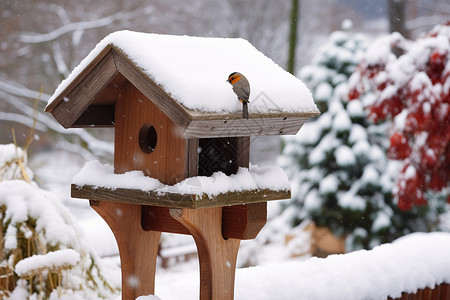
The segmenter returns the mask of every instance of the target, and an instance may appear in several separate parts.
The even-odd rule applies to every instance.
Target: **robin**
[[[243,105],[242,117],[246,119],[248,119],[248,107],[250,91],[250,86],[248,81],[246,77],[242,74],[238,72],[234,72],[229,75],[227,82],[228,82],[233,86],[233,90],[238,97],[238,99]]]

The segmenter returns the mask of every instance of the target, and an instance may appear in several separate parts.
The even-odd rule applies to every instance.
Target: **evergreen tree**
[[[423,213],[416,210],[401,214],[393,202],[392,191],[399,164],[386,158],[387,139],[386,124],[374,125],[367,117],[367,112],[362,108],[373,101],[373,94],[369,93],[363,94],[357,99],[348,102],[348,78],[355,70],[366,48],[367,41],[362,35],[340,31],[332,34],[311,65],[303,68],[300,73],[300,77],[310,88],[322,114],[317,118],[307,123],[295,137],[286,137],[281,162],[293,182],[293,195],[287,209],[294,210],[293,226],[306,219],[311,219],[319,226],[327,226],[337,235],[346,237],[347,250],[362,248],[370,248],[383,242],[388,242],[408,232],[422,229],[424,225],[417,216]]]

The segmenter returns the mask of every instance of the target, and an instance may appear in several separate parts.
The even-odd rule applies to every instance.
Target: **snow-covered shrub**
[[[1,272],[4,279],[0,280],[1,290],[1,296],[10,299],[111,299],[118,290],[109,285],[101,273],[96,257],[92,252],[77,228],[73,217],[52,192],[41,190],[33,180],[32,174],[26,167],[26,155],[22,150],[12,145],[0,145],[0,168],[2,176],[0,180],[0,219],[1,233],[0,254]],[[21,179],[25,177],[29,178],[30,183]]]
[[[363,108],[373,101],[373,93],[361,94],[359,98],[348,102],[348,79],[359,63],[368,43],[365,37],[358,34],[340,31],[332,34],[311,65],[303,68],[300,72],[300,77],[312,91],[314,99],[321,104],[322,114],[317,118],[305,124],[296,136],[284,138],[285,144],[280,162],[290,176],[293,187],[292,201],[288,204],[290,210],[297,210],[292,221],[294,226],[306,219],[311,219],[319,226],[329,227],[335,235],[346,237],[347,250],[362,248],[370,248],[384,242],[389,242],[409,232],[428,229],[421,217],[424,213],[420,210],[401,213],[393,201],[392,192],[400,166],[386,157],[388,143],[387,124],[374,124],[367,117],[367,111]]]
[[[445,199],[450,204],[450,22],[438,26],[414,41],[407,40],[397,33],[385,36],[376,40],[368,50],[356,72],[351,79],[350,97],[358,98],[360,94],[368,91],[374,94],[375,101],[371,106],[370,117],[376,121],[390,119],[394,120],[390,135],[389,157],[402,161],[403,167],[396,184],[395,199],[402,210],[410,210],[413,206],[429,204],[436,205],[436,198],[442,198],[440,206],[445,206]]]

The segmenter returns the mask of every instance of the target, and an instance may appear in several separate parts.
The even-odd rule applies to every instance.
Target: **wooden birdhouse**
[[[95,48],[57,89],[46,108],[64,128],[81,127],[114,127],[114,167],[110,174],[97,173],[91,169],[82,171],[72,185],[72,197],[89,199],[92,207],[105,219],[116,237],[120,252],[122,272],[122,299],[134,299],[141,295],[153,294],[156,258],[161,231],[192,235],[197,245],[200,265],[200,299],[233,299],[235,265],[240,240],[254,238],[266,223],[266,201],[290,198],[290,189],[283,174],[273,174],[271,170],[249,169],[250,136],[295,134],[308,118],[319,114],[309,92],[302,82],[284,71],[245,40],[159,35],[123,31],[111,34],[98,44]],[[247,76],[251,87],[249,119],[242,119],[241,104],[227,82],[228,74],[238,71]],[[131,171],[142,171],[142,181],[127,177]]]

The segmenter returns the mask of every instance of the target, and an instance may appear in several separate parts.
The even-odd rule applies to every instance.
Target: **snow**
[[[368,136],[366,130],[361,125],[357,124],[353,124],[350,133],[349,138],[349,142],[353,144],[359,141],[367,141]]]
[[[156,179],[146,176],[140,171],[132,171],[121,174],[115,174],[113,166],[102,164],[97,161],[92,161],[87,163],[73,179],[73,184],[78,186],[89,185],[96,187],[108,188],[113,190],[119,188],[138,189],[144,191],[153,191],[161,193],[195,194],[200,196],[205,194],[211,197],[224,193],[258,189],[283,190],[290,190],[290,184],[287,176],[281,168],[275,166],[259,167],[255,165],[251,165],[249,169],[240,167],[237,173],[228,176],[221,172],[216,172],[209,176],[198,176],[188,178],[172,186],[162,184]]]
[[[406,170],[404,174],[404,177],[407,179],[413,178],[415,177],[417,172],[416,171],[415,167],[413,165],[409,165]]]
[[[367,200],[360,196],[356,195],[355,194],[353,190],[344,193],[339,197],[338,202],[339,205],[344,208],[349,209],[356,211],[364,211],[367,206]]]
[[[351,101],[347,104],[347,108],[346,108],[351,118],[352,117],[361,117],[365,116],[364,110],[362,104],[359,100],[356,99]],[[348,93],[347,89],[346,92]]]
[[[18,275],[22,277],[26,276],[30,276],[41,269],[46,269],[53,270],[69,268],[74,266],[80,259],[80,254],[76,251],[72,249],[56,250],[43,255],[34,255],[30,257],[24,259],[18,262],[15,267],[15,271]]]
[[[112,45],[121,51],[177,101],[189,109],[207,112],[226,112],[231,113],[241,110],[241,106],[230,86],[226,81],[230,73],[237,71],[242,73],[249,79],[251,90],[249,112],[267,113],[276,111],[293,112],[318,112],[317,108],[307,87],[296,77],[285,71],[251,45],[248,41],[242,39],[228,38],[209,38],[155,34],[126,31],[119,31],[110,34],[100,42],[58,87],[53,95],[49,100],[49,105],[72,82],[105,47]],[[275,105],[267,104],[267,101],[253,101],[263,94]]]
[[[378,181],[379,177],[378,173],[375,167],[371,165],[368,165],[364,170],[362,177],[362,181],[365,183],[375,183]]]
[[[339,111],[333,120],[333,128],[337,131],[346,131],[351,129],[352,123],[349,117],[347,112],[343,110]]]
[[[352,151],[348,146],[344,145],[340,145],[336,150],[335,155],[337,164],[341,166],[350,166],[355,164],[356,163],[356,159]]]
[[[377,214],[377,216],[372,225],[372,230],[374,231],[378,231],[382,229],[386,228],[392,225],[391,221],[390,220],[391,217],[392,211],[391,214],[387,214],[386,212],[382,211]]]
[[[7,144],[5,145],[0,145],[0,180],[8,180],[22,178],[23,176],[18,162],[22,161],[23,165],[26,166],[27,162],[27,156],[21,148],[17,147],[13,144]],[[33,178],[33,174],[31,170],[26,167],[24,169],[31,180]]]
[[[149,296],[141,296],[135,299],[138,300],[159,300],[161,299],[156,296],[152,295],[147,295]]]
[[[333,193],[337,192],[338,188],[339,181],[338,180],[334,174],[329,174],[320,182],[319,189],[321,193],[322,194]]]
[[[443,282],[450,282],[450,257],[447,252],[450,247],[450,233],[434,232],[436,233],[416,233],[405,236],[392,243],[379,246],[370,251],[362,250],[340,255],[332,255],[324,259],[320,258],[311,258],[305,261],[293,261],[237,270],[236,276],[235,299],[283,300],[288,299],[340,300],[381,299],[400,297],[402,292],[413,293],[420,289],[434,286]],[[163,286],[157,286],[155,294],[163,300],[180,299],[198,299],[198,279],[195,275],[187,277]]]
[[[145,176],[142,171],[131,171],[124,174],[115,174],[113,166],[106,164],[102,164],[98,161],[93,161],[87,162],[80,172],[75,175],[72,182],[78,186],[89,185],[113,189],[120,187],[130,189],[139,189],[145,191],[155,190],[164,186],[159,180]]]
[[[28,183],[22,180],[2,180],[0,184],[0,206],[4,208],[2,218],[2,226],[6,231],[3,236],[5,240],[3,251],[5,258],[3,263],[13,266],[18,259],[14,254],[17,250],[17,246],[24,243],[24,237],[31,237],[30,241],[39,240],[38,255],[20,260],[17,264],[18,268],[16,272],[23,275],[43,267],[56,268],[66,266],[73,266],[71,270],[63,274],[65,282],[64,293],[73,292],[73,297],[64,299],[99,299],[106,295],[111,295],[111,291],[101,284],[103,282],[101,273],[94,264],[98,260],[90,249],[84,237],[80,232],[74,218],[61,203],[59,199],[51,192],[40,189],[35,182]],[[14,299],[26,299],[19,298],[23,291],[19,283],[12,295],[17,295],[18,298],[10,297]],[[58,251],[45,253],[46,249],[61,249]],[[89,284],[99,284],[94,291]],[[88,271],[89,267],[94,269]],[[51,299],[60,299],[55,297]]]

